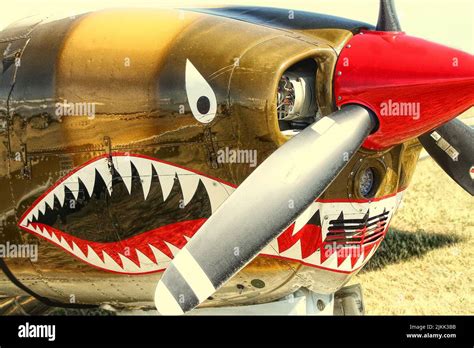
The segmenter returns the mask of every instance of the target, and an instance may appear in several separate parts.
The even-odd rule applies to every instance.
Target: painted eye
[[[214,92],[208,83],[191,62],[190,60],[187,60],[186,64],[185,83],[186,91],[189,104],[194,117],[201,123],[209,123],[216,117],[217,104],[216,97]]]

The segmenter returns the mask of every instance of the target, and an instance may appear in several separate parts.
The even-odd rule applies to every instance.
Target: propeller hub
[[[474,56],[464,52],[398,32],[363,31],[353,37],[341,52],[336,65],[334,84],[337,107],[349,104],[359,104],[368,107],[376,114],[379,124],[378,130],[369,136],[362,146],[366,148],[377,150],[389,147],[419,136],[447,122],[474,105]]]

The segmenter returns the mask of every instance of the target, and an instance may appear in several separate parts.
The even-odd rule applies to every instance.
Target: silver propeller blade
[[[177,315],[189,311],[211,296],[214,292],[248,263],[267,245],[287,228],[314,200],[320,196],[346,165],[375,126],[375,121],[370,112],[361,106],[349,105],[343,109],[321,119],[301,132],[278,149],[259,166],[255,170],[234,192],[205,223],[187,245],[181,250],[167,269],[157,286],[155,294],[155,304],[160,313],[166,315]]]
[[[454,119],[435,130],[427,134],[420,136],[419,139],[423,146],[430,155],[445,172],[463,188],[472,195],[474,195],[474,130],[458,119]]]

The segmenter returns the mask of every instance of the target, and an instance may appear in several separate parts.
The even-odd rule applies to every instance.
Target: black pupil
[[[209,112],[210,108],[210,100],[206,96],[202,96],[198,99],[197,103],[197,107],[198,111],[202,114],[206,114]]]

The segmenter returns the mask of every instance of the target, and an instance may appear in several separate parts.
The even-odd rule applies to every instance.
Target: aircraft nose
[[[341,52],[335,70],[334,93],[338,107],[348,104],[360,104],[370,108],[377,115],[379,123],[378,130],[365,141],[364,147],[372,149],[380,149],[389,147],[419,136],[447,122],[474,105],[474,56],[465,52],[407,35],[401,32],[363,31],[353,37]]]

